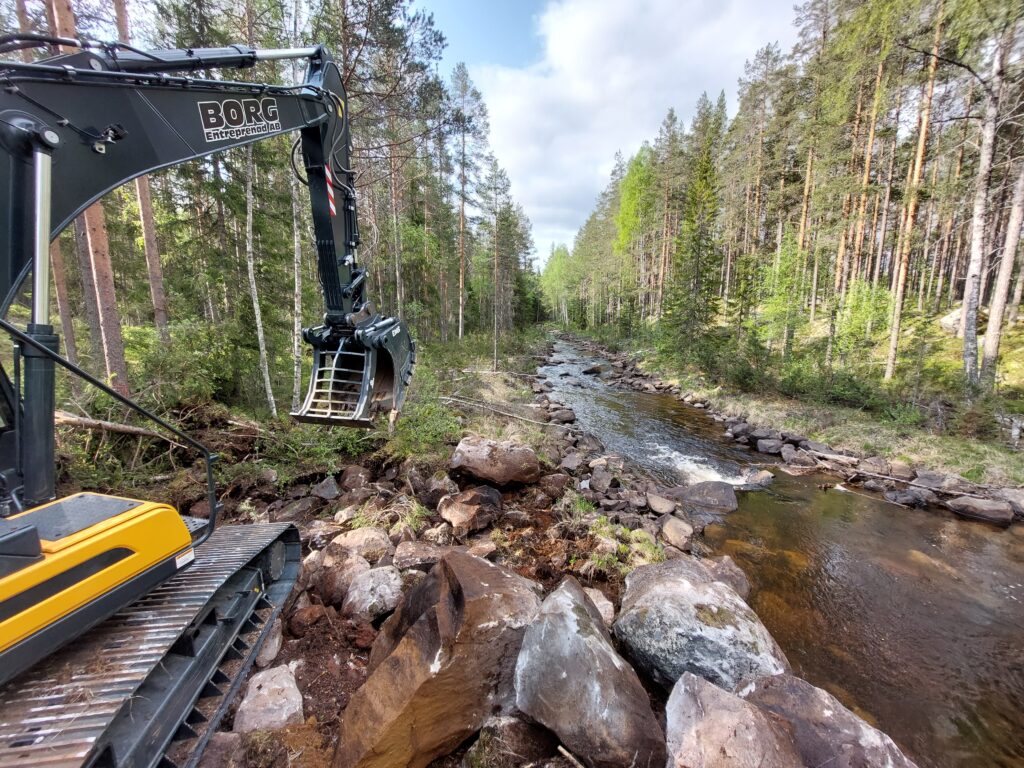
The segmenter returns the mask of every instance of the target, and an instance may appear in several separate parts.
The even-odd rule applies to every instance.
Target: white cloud
[[[795,38],[791,0],[552,0],[539,15],[537,25],[544,49],[542,60],[528,67],[479,66],[470,70],[489,107],[492,147],[511,177],[514,196],[523,204],[532,221],[538,254],[543,261],[553,243],[569,243],[591,210],[597,195],[606,183],[617,149],[629,157],[643,141],[653,139],[670,105],[688,125],[699,94],[706,90],[714,99],[722,89],[732,104],[744,63],[764,44],[777,41],[786,52]]]

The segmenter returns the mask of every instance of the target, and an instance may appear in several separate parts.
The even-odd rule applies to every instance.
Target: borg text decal
[[[260,135],[282,130],[275,98],[266,97],[262,98],[226,99],[222,101],[204,101],[198,103],[204,134],[205,142],[212,142]]]

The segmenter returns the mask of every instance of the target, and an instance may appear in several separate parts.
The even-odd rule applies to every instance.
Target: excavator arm
[[[58,341],[49,322],[48,245],[77,215],[112,190],[138,176],[282,134],[299,131],[304,181],[308,186],[324,307],[323,324],[304,330],[303,337],[313,348],[314,360],[308,395],[294,418],[331,425],[370,427],[375,412],[400,410],[414,365],[415,346],[405,326],[396,318],[381,317],[365,297],[366,273],[355,261],[359,240],[346,97],[338,66],[323,47],[263,51],[247,47],[143,51],[113,44],[29,63],[0,62],[0,244],[0,295],[4,315],[27,276],[33,272],[33,320],[26,333],[54,352]],[[15,456],[0,443],[0,461],[9,487],[24,476],[27,505],[53,498],[53,357],[26,344],[23,426]],[[259,60],[302,59],[308,62],[304,82],[290,87],[211,78],[209,72],[253,67]],[[11,385],[6,384],[6,414],[14,415],[19,406]],[[24,44],[24,38],[7,38],[0,47]]]

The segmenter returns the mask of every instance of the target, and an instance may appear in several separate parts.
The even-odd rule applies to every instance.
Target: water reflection
[[[785,650],[797,673],[836,695],[842,702],[889,733],[921,766],[1023,766],[1024,756],[1024,537],[1018,529],[1006,533],[940,513],[902,509],[867,497],[816,487],[830,478],[811,476],[796,478],[777,472],[775,484],[766,492],[742,494],[738,511],[715,519],[705,528],[705,540],[714,550],[734,556],[752,583],[751,604]],[[580,374],[594,360],[560,344],[556,354],[564,360],[551,371],[556,397],[574,408],[583,427],[597,435],[610,450],[634,459],[664,481],[719,479],[741,484],[751,456],[721,439],[722,425],[671,397],[607,388],[600,380]]]

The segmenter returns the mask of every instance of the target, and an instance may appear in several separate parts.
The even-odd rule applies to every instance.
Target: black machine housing
[[[324,47],[265,51],[246,47],[141,51],[119,44],[104,44],[31,63],[0,61],[0,316],[6,316],[24,282],[33,274],[33,319],[24,331],[16,334],[5,320],[1,326],[15,337],[23,369],[13,380],[0,367],[0,516],[54,499],[54,362],[74,369],[56,355],[58,340],[49,319],[47,245],[81,212],[112,190],[138,176],[277,135],[299,131],[305,180],[309,190],[324,308],[323,324],[303,330],[303,338],[313,347],[314,362],[307,400],[293,416],[300,420],[347,426],[369,427],[376,412],[391,411],[392,419],[402,405],[415,362],[415,345],[402,321],[379,315],[365,296],[366,271],[355,262],[359,239],[346,96],[339,68]],[[306,59],[305,81],[292,87],[209,78],[209,71],[251,67],[260,60]]]

